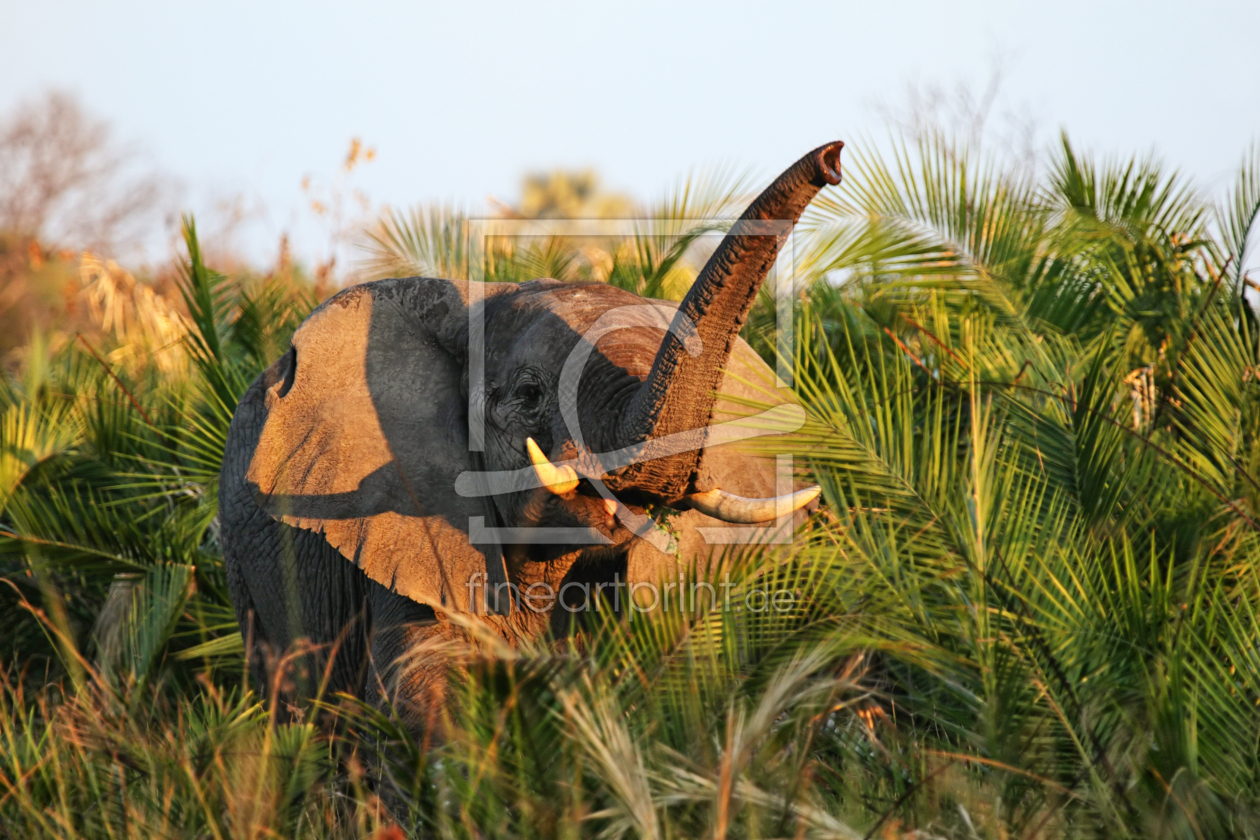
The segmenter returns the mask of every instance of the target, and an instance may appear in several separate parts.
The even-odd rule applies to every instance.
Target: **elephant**
[[[654,580],[691,563],[720,562],[727,535],[789,527],[815,505],[819,490],[789,479],[786,489],[775,459],[749,451],[741,439],[800,427],[805,413],[739,333],[786,237],[821,188],[840,183],[840,141],[818,147],[793,164],[754,200],[726,234],[680,304],[649,300],[608,284],[542,279],[516,284],[415,277],[371,282],[345,289],[321,304],[293,334],[289,349],[244,392],[229,427],[219,488],[221,537],[228,583],[256,684],[285,710],[321,692],[342,692],[394,708],[414,728],[433,727],[444,709],[450,660],[443,645],[485,634],[510,646],[570,629],[577,590],[616,602],[623,582]],[[750,400],[772,406],[748,423]]]

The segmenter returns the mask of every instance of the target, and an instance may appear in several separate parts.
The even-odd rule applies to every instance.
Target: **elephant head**
[[[345,290],[320,306],[294,334],[291,348],[264,376],[266,419],[246,476],[257,502],[276,520],[317,532],[372,579],[407,597],[443,612],[511,610],[511,604],[485,598],[527,566],[582,556],[594,560],[643,545],[646,552],[666,547],[645,511],[654,505],[684,511],[683,552],[702,550],[696,526],[762,522],[803,506],[817,496],[817,487],[776,495],[774,469],[733,445],[741,437],[799,426],[804,413],[785,395],[774,392],[772,373],[737,335],[787,234],[820,188],[840,181],[839,141],[813,150],[777,178],[747,209],[715,251],[681,304],[648,301],[609,285],[541,280],[515,285],[418,278],[379,281]],[[718,400],[721,391],[779,404],[757,423],[719,423],[732,406]]]

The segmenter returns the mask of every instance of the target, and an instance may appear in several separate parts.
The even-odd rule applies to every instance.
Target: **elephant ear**
[[[461,471],[478,469],[467,442],[467,405],[462,383],[468,318],[468,283],[422,278],[378,282],[348,289],[321,305],[294,334],[290,351],[267,376],[266,417],[247,476],[258,503],[271,515],[286,524],[324,534],[329,543],[373,580],[406,597],[442,611],[486,612],[486,591],[492,600],[497,584],[507,582],[500,547],[469,541],[472,516],[492,524],[493,510],[483,499],[459,497],[453,486]],[[513,284],[484,284],[487,296],[508,292]]]

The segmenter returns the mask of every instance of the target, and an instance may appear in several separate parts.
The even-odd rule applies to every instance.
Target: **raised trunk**
[[[812,150],[779,176],[744,212],[709,260],[678,309],[678,319],[690,318],[702,343],[699,354],[692,356],[696,344],[681,329],[669,332],[662,343],[648,377],[636,391],[618,420],[616,438],[620,447],[642,444],[646,460],[631,465],[608,480],[612,490],[633,487],[673,501],[687,494],[699,466],[703,443],[702,430],[710,423],[720,377],[740,331],[779,250],[803,212],[822,187],[840,183],[839,156],[844,143],[837,141]],[[693,450],[652,460],[652,440],[691,430],[700,430]]]

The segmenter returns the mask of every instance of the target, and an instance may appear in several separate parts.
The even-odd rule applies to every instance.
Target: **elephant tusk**
[[[693,508],[713,518],[732,523],[752,524],[766,522],[800,509],[818,497],[821,491],[819,486],[815,485],[783,496],[766,498],[745,498],[717,489],[689,495],[685,497]]]
[[[553,493],[560,495],[570,492],[576,488],[579,482],[579,478],[575,470],[570,466],[557,467],[550,462],[532,438],[527,438],[526,447],[535,472],[543,486]]]

